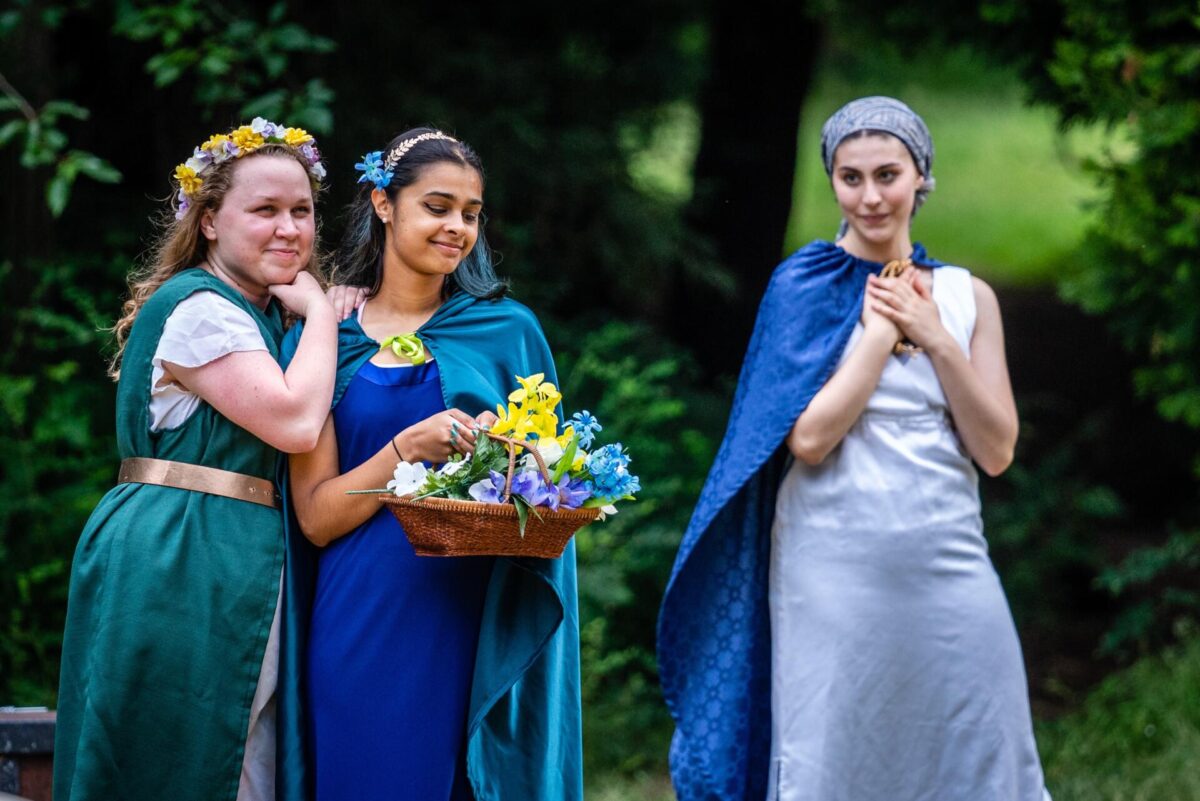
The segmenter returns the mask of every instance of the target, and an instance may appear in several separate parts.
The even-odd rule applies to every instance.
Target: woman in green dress
[[[278,453],[311,450],[331,405],[338,321],[316,278],[314,195],[325,172],[311,135],[260,119],[208,140],[176,172],[175,218],[164,230],[149,269],[131,279],[131,295],[115,328],[118,350],[111,373],[118,378],[117,433],[122,464],[117,486],[104,496],[86,525],[75,552],[64,641],[55,754],[54,794],[57,801],[194,799],[198,801],[274,799],[275,746],[274,701],[278,625],[276,611],[285,548],[274,483]],[[307,319],[296,354],[285,372],[276,363],[285,312]]]

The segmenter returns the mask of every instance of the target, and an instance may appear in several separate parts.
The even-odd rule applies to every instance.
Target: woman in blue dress
[[[335,268],[335,283],[369,287],[368,300],[341,327],[333,408],[314,451],[289,460],[291,509],[281,699],[282,797],[334,799],[574,799],[582,797],[577,620],[573,546],[559,559],[417,558],[394,516],[372,495],[348,495],[346,491],[385,486],[399,461],[438,464],[473,450],[475,429],[496,419],[491,412],[515,384],[516,374],[553,373],[553,362],[539,325],[530,310],[505,297],[507,287],[495,276],[482,234],[483,172],[478,157],[468,145],[437,130],[414,128],[359,163],[363,188],[351,208],[348,233]],[[287,757],[304,752],[307,768]]]

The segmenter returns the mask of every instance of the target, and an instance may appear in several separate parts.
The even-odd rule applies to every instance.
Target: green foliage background
[[[579,534],[587,761],[598,798],[667,796],[662,773],[670,727],[657,686],[653,640],[658,604],[677,543],[721,435],[736,366],[705,372],[684,331],[666,324],[680,276],[729,291],[739,283],[738,265],[716,263],[705,226],[686,216],[703,121],[698,110],[720,1],[661,0],[652,10],[587,3],[567,13],[545,1],[478,10],[464,26],[429,4],[387,11],[404,25],[361,25],[381,12],[370,1],[227,6],[190,0],[165,3],[13,0],[0,15],[0,260],[0,523],[0,703],[53,705],[71,549],[89,511],[114,478],[113,394],[102,357],[129,271],[154,232],[150,217],[173,166],[209,133],[258,114],[305,127],[319,136],[332,174],[322,208],[326,241],[336,240],[356,158],[409,125],[430,123],[452,129],[477,146],[488,165],[489,234],[520,299],[537,309],[556,349],[566,404],[595,412],[634,455],[646,492],[616,518]],[[1156,785],[1163,771],[1178,769],[1197,728],[1194,704],[1152,686],[1195,673],[1196,649],[1189,641],[1084,695],[1101,674],[1178,640],[1200,608],[1200,543],[1191,477],[1149,489],[1134,473],[1160,479],[1164,464],[1193,468],[1200,445],[1200,315],[1196,309],[1200,223],[1200,7],[1180,0],[1088,3],[1083,0],[880,3],[859,0],[825,9],[827,46],[797,134],[795,204],[784,250],[832,233],[837,221],[814,147],[820,120],[849,97],[876,92],[900,95],[925,114],[937,138],[939,189],[916,223],[917,238],[1019,298],[1057,284],[1068,300],[1103,318],[1074,351],[1059,348],[1054,371],[1105,358],[1111,381],[1081,390],[1055,375],[1019,398],[1025,423],[1019,462],[1003,480],[984,484],[988,534],[1031,660],[1041,710],[1080,709],[1041,730],[1048,774],[1067,797],[1136,798],[1118,778],[1083,779],[1101,764],[1128,761],[1162,799],[1194,797],[1195,775]],[[1054,341],[1016,345],[1026,319],[1011,320],[1010,348],[1033,360]],[[1147,746],[1149,724],[1171,733]],[[1125,398],[1129,371],[1141,402]],[[1151,408],[1173,424],[1146,422]]]

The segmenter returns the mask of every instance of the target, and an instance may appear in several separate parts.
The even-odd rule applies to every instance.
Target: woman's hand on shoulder
[[[324,293],[315,277],[306,271],[300,271],[290,284],[274,284],[267,287],[268,292],[277,299],[291,313],[305,318],[309,317],[316,308],[329,305]]]
[[[367,287],[344,286],[336,285],[330,287],[326,292],[326,297],[333,309],[339,322],[347,319],[364,303],[368,295]]]

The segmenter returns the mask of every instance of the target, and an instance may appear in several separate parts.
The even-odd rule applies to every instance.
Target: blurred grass
[[[1195,637],[1157,656],[1145,658],[1126,670],[1111,676],[1090,694],[1081,708],[1067,717],[1038,726],[1038,737],[1049,788],[1056,801],[1193,801],[1200,798],[1200,689],[1200,638]]]
[[[1159,655],[1147,657],[1120,673],[1113,674],[1092,691],[1078,711],[1059,719],[1037,725],[1038,744],[1046,775],[1047,785],[1055,801],[1195,801],[1200,798],[1200,676],[1200,637],[1194,637]],[[588,784],[588,801],[669,801],[674,798],[666,776],[641,776],[630,778],[602,775]]]
[[[909,61],[887,48],[863,48],[837,43],[822,64],[801,118],[793,205],[785,253],[813,239],[833,239],[841,218],[820,159],[819,129],[827,117],[851,99],[881,93],[901,98],[926,119],[935,143],[934,173],[938,186],[914,221],[914,239],[925,243],[935,257],[965,266],[994,284],[1031,286],[1051,283],[1074,264],[1074,253],[1092,216],[1087,206],[1100,195],[1092,177],[1084,168],[1084,159],[1100,157],[1110,145],[1119,153],[1125,146],[1119,136],[1095,127],[1058,131],[1052,110],[1024,104],[1021,85],[1016,76],[982,61],[967,50],[954,50]]]
[[[587,784],[585,796],[588,801],[674,801],[675,797],[668,777],[664,775],[642,775],[631,777],[615,774],[601,777]]]

